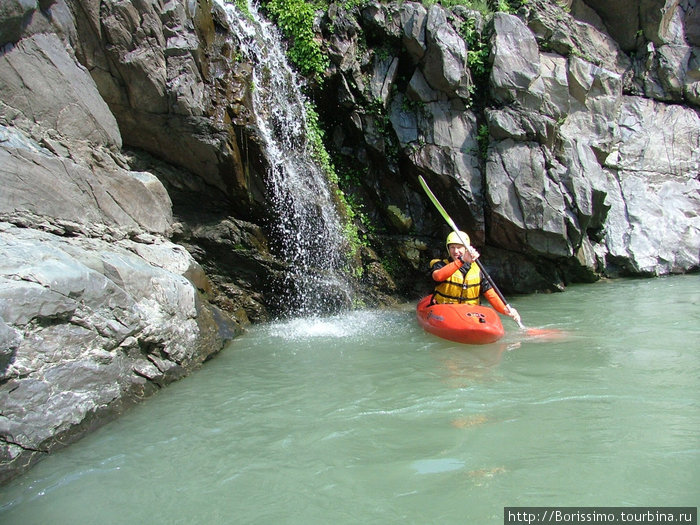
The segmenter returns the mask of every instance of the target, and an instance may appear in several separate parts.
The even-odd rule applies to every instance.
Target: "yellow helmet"
[[[447,237],[446,242],[446,246],[449,251],[449,244],[463,244],[463,241],[467,243],[466,246],[469,246],[470,242],[469,236],[465,232],[459,231],[460,232],[451,231]]]

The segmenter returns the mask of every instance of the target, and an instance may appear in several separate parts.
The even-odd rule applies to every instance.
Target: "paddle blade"
[[[568,338],[568,333],[564,331],[557,329],[526,328],[525,327],[525,332],[527,336],[541,340],[548,341],[559,341],[564,340]]]

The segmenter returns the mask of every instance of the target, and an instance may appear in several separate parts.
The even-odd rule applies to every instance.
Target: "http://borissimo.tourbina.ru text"
[[[566,524],[570,525],[581,524],[597,524],[601,523],[616,524],[662,524],[669,523],[689,525],[697,525],[697,507],[504,507],[504,525],[525,524]]]

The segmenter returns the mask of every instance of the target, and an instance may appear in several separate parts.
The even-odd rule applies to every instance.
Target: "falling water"
[[[253,67],[252,78],[252,98],[257,128],[269,168],[266,180],[269,199],[273,209],[271,226],[277,243],[276,252],[291,267],[283,283],[279,283],[279,296],[284,298],[284,309],[296,314],[307,314],[334,309],[351,304],[351,294],[347,271],[347,241],[325,174],[313,157],[307,134],[306,99],[301,90],[299,78],[288,64],[278,29],[260,15],[256,4],[248,3],[249,13],[243,14],[233,5],[217,0],[226,9],[231,26],[239,43],[240,52]]]

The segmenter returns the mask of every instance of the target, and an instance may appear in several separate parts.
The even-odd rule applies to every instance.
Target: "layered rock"
[[[375,216],[385,216],[391,205],[412,220],[417,232],[428,236],[446,229],[425,206],[415,175],[424,175],[457,221],[481,247],[506,290],[561,289],[569,282],[595,279],[602,275],[657,275],[695,270],[700,266],[699,167],[700,124],[695,93],[697,88],[696,2],[645,2],[642,6],[578,0],[565,5],[536,0],[526,3],[517,14],[496,13],[484,19],[481,14],[460,7],[450,10],[410,2],[369,7],[360,12],[330,11],[327,22],[328,44],[335,67],[330,78],[344,100],[352,100],[345,118],[333,117],[335,144],[341,154],[364,161],[370,180],[379,179],[382,183],[363,188]],[[475,86],[462,39],[476,31],[488,45],[490,73],[487,82]],[[388,77],[382,73],[390,62],[394,71],[392,87],[382,83],[382,114],[376,112],[377,89],[358,80]],[[624,24],[608,29],[626,11],[631,11]],[[376,130],[383,119],[392,125],[381,135]],[[369,52],[359,53],[363,35],[369,42]],[[352,32],[334,32],[335,27],[354,27]],[[422,253],[426,260],[438,253]],[[478,55],[471,64],[480,67]],[[398,159],[388,153],[398,150]]]
[[[3,50],[0,61],[0,323],[0,482],[10,478],[42,457],[118,414],[122,409],[192,371],[240,332],[240,323],[209,302],[213,285],[189,252],[169,240],[174,226],[171,197],[162,182],[151,172],[134,170],[121,150],[125,141],[109,97],[78,58],[70,42],[88,42],[71,13],[85,6],[60,2],[4,2],[0,25]],[[131,98],[148,109],[158,106],[142,91],[138,91],[133,80]],[[131,15],[141,18],[132,5]]]

